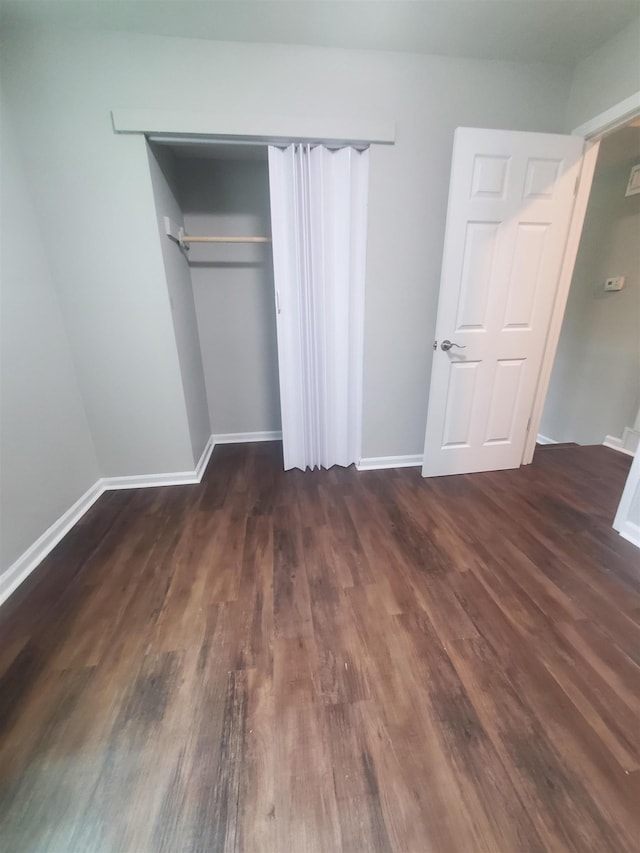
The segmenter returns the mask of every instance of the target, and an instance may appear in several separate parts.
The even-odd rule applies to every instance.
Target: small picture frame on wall
[[[629,196],[637,194],[640,194],[640,163],[632,167],[629,178],[626,191],[625,196]]]

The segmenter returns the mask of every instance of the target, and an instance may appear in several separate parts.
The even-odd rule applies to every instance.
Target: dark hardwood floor
[[[417,469],[357,473],[354,469],[283,474],[279,443],[217,447],[202,485],[106,493],[0,612],[0,849],[5,853],[246,851],[256,853],[546,851],[638,851],[640,835],[640,553],[610,528],[630,460],[606,448],[539,447],[534,464],[522,470],[422,480]]]

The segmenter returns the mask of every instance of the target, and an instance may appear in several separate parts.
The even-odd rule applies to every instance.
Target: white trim
[[[126,108],[111,110],[114,130],[118,133],[139,133],[172,136],[193,136],[221,138],[231,141],[235,138],[273,144],[289,143],[293,140],[307,142],[321,142],[345,145],[372,144],[393,144],[395,140],[395,122],[388,120],[373,121],[295,116],[251,115],[223,115],[213,112],[192,112],[184,111]]]
[[[556,440],[538,433],[536,439],[536,444],[541,445],[550,445],[559,444]]]
[[[638,497],[640,490],[640,454],[637,454],[632,463],[612,527],[619,532],[621,536],[640,548],[640,519],[638,509]]]
[[[587,143],[579,176],[579,183],[567,237],[566,245],[559,278],[554,305],[550,322],[531,415],[530,431],[526,440],[521,464],[530,464],[535,450],[536,438],[541,422],[561,330],[587,208],[599,149],[599,141]]]
[[[230,433],[224,434],[213,434],[212,439],[215,444],[243,443],[260,442],[282,440],[282,431],[260,431],[258,432]]]
[[[640,113],[640,91],[638,91],[574,129],[571,134],[591,138],[598,137],[624,124],[630,119]]]
[[[210,436],[195,469],[190,471],[111,477],[102,478],[101,482],[103,491],[157,487],[177,485],[199,484],[216,442],[214,436]]]
[[[33,543],[0,577],[0,605],[7,599],[63,538],[103,493],[102,483],[99,479]]]
[[[602,443],[604,446],[617,451],[625,454],[629,456],[634,457],[636,453],[624,447],[622,439],[613,436],[607,435]]]
[[[195,471],[185,471],[183,472],[176,472],[153,474],[107,477],[102,479],[102,483],[103,491],[119,490],[124,489],[133,489],[179,485],[197,484],[200,481],[196,478]]]
[[[212,434],[207,441],[200,458],[195,469],[195,476],[198,483],[200,482],[209,462],[212,453],[215,446],[214,436]]]
[[[595,170],[599,146],[599,137],[624,124],[640,113],[640,92],[636,92],[573,130],[571,134],[588,138],[585,150],[565,251],[554,308],[551,319],[531,417],[531,430],[524,447],[522,464],[528,464],[532,461],[536,442],[535,435],[540,425],[568,297]]]
[[[632,522],[627,520],[622,526],[620,530],[618,531],[619,535],[640,549],[640,526]]]
[[[415,455],[392,456],[380,457],[370,457],[361,459],[359,463],[356,463],[356,470],[361,471],[388,469],[406,467],[419,467],[422,463],[422,453]]]
[[[623,433],[621,441],[624,448],[634,454],[640,446],[640,430],[635,428],[625,427]]]

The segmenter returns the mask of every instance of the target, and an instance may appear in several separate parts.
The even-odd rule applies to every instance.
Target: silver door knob
[[[453,347],[461,348],[466,348],[466,345],[460,345],[449,340],[446,339],[441,342],[441,349],[446,352],[450,350]]]

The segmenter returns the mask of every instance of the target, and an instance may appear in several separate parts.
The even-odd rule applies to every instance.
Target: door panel
[[[512,442],[516,410],[518,405],[524,372],[525,359],[502,359],[497,362],[492,391],[487,430],[484,445],[500,443],[500,444]]]
[[[568,136],[461,128],[456,130],[436,332],[437,345],[433,363],[422,475],[426,476],[519,467],[521,459],[564,252],[584,140]],[[443,352],[440,345],[446,338],[460,345]]]
[[[531,330],[532,320],[537,296],[541,288],[540,275],[546,240],[549,232],[549,223],[520,224],[517,232],[513,263],[508,286],[508,294],[503,329],[522,329]]]
[[[478,379],[478,372],[479,362],[466,362],[462,363],[452,363],[450,367],[444,430],[443,435],[443,447],[468,447],[471,440],[471,432],[473,405]]]
[[[457,315],[456,330],[469,329],[485,329],[487,320],[487,309],[497,232],[500,223],[482,223],[472,222],[467,224],[465,244],[463,255],[460,292]]]

